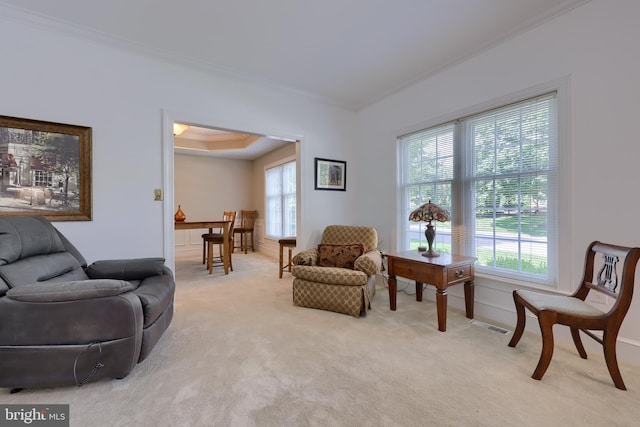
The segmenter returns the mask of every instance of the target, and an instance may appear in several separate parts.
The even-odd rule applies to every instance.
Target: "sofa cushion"
[[[96,261],[86,268],[87,275],[92,279],[109,279],[132,280],[141,280],[151,276],[162,275],[165,259],[163,258],[138,258],[140,259],[108,260]]]
[[[6,295],[9,298],[17,301],[32,302],[55,302],[70,301],[115,296],[134,289],[132,284],[123,280],[100,279],[98,280],[88,280],[58,283],[36,283],[28,284],[9,290]]]
[[[324,267],[336,267],[353,269],[355,260],[364,253],[364,245],[357,243],[352,244],[319,244],[317,249],[318,251],[318,256],[317,265]]]
[[[51,254],[65,251],[65,247],[56,230],[48,221],[41,217],[35,216],[25,216],[23,217],[11,217],[11,221],[0,217],[0,265],[12,263],[17,260],[37,255]]]
[[[78,261],[74,256],[67,252],[61,252],[45,255],[32,256],[24,259],[18,260],[10,264],[4,265],[0,265],[0,276],[11,288],[36,282],[41,282],[55,280],[55,278],[68,274],[77,270],[79,274],[74,274],[75,279],[87,279],[86,275],[82,272],[81,267]]]

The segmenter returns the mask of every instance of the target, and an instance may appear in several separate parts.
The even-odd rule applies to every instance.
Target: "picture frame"
[[[92,128],[88,127],[37,120],[4,116],[0,116],[0,215],[41,215],[51,221],[92,221]]]
[[[315,190],[346,191],[346,161],[342,161],[320,158],[315,158]]]

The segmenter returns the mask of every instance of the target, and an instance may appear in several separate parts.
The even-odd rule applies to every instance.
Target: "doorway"
[[[163,211],[164,221],[164,254],[167,265],[175,272],[176,244],[176,234],[174,230],[174,214],[177,209],[177,201],[175,195],[175,159],[176,153],[187,153],[194,154],[196,150],[200,150],[200,155],[209,156],[216,156],[222,159],[226,155],[233,159],[239,159],[249,151],[256,150],[255,143],[264,144],[270,142],[276,146],[280,143],[295,144],[296,174],[296,189],[297,193],[296,210],[297,233],[300,234],[301,226],[300,216],[301,196],[301,164],[300,159],[302,137],[295,133],[255,127],[248,124],[229,123],[221,120],[206,119],[164,111],[163,118],[163,154],[164,164],[163,169],[164,205]],[[180,143],[178,149],[174,145],[174,137],[173,126],[175,122],[187,126],[193,127],[193,133],[201,132],[213,134],[232,134],[239,139],[249,136],[254,137],[254,147],[242,149],[238,146],[229,148],[229,141],[226,142],[227,148],[216,151],[211,141],[204,141],[210,146],[207,148],[189,141]],[[216,136],[212,139],[224,138]]]

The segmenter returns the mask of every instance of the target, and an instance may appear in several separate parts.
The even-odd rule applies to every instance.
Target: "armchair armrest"
[[[382,263],[382,257],[380,251],[376,250],[372,250],[357,258],[354,263],[354,269],[357,270],[362,271],[369,276],[376,274],[380,271]]]
[[[310,249],[297,253],[292,259],[292,264],[295,265],[316,266],[317,262],[317,251],[314,247],[314,249]]]
[[[29,284],[10,289],[6,294],[7,298],[17,301],[42,303],[55,302],[63,302],[115,296],[134,290],[134,286],[127,281],[107,279],[100,279],[96,280],[87,280],[51,283],[44,283],[42,282]]]
[[[105,260],[94,262],[85,269],[85,273],[92,279],[109,279],[128,280],[141,280],[151,276],[162,275],[165,259],[163,258],[139,258],[137,259]]]

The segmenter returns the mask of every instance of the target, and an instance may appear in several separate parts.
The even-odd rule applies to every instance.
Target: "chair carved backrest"
[[[330,225],[325,228],[321,239],[321,243],[326,244],[339,244],[362,243],[365,248],[365,252],[367,252],[377,248],[378,244],[377,232],[375,228],[372,227],[358,226]]]
[[[573,295],[583,300],[591,290],[605,294],[616,301],[609,311],[609,315],[616,311],[620,311],[620,316],[624,317],[631,303],[634,287],[635,270],[640,254],[636,248],[627,248],[598,242],[594,242],[587,248],[584,277],[580,286]],[[622,265],[619,264],[622,259]]]
[[[254,226],[257,215],[257,210],[241,210],[240,217],[240,228],[247,230],[253,230]]]

